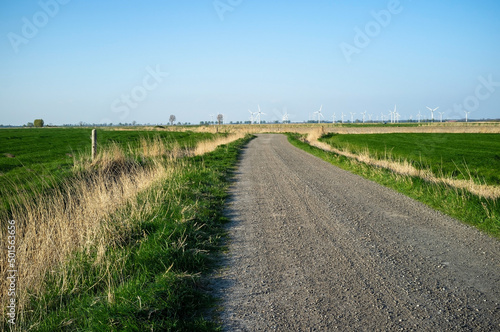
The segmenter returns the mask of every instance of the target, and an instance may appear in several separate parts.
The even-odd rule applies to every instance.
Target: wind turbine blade
[[[426,108],[428,109],[432,112],[434,110],[429,107]]]

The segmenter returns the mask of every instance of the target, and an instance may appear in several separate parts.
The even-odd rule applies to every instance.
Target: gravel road
[[[224,267],[214,279],[214,295],[221,297],[222,321],[226,331],[323,331],[327,330],[356,331],[399,330],[439,331],[448,330],[471,331],[500,331],[500,242],[398,193],[335,167],[290,145],[284,135],[260,135],[249,144],[243,153],[227,214],[232,220],[228,228],[230,236],[229,251],[223,259]]]

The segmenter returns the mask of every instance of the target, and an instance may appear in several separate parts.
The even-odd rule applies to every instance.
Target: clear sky
[[[331,121],[334,112],[338,121],[342,112],[360,120],[364,111],[375,119],[397,106],[402,119],[416,118],[419,110],[425,119],[431,116],[426,107],[438,108],[446,119],[462,119],[469,110],[469,118],[500,118],[500,1],[362,0],[358,1],[322,0],[311,1],[215,0],[191,1],[175,0],[127,1],[105,0],[23,0],[0,2],[0,124],[20,125],[42,117],[47,124],[118,122],[167,123],[170,114],[176,115],[178,121],[195,123],[210,120],[210,114],[223,113],[228,121],[249,120],[248,110],[256,111],[259,103],[266,121],[281,120],[281,113],[288,112],[292,121],[306,121],[322,104],[325,117]]]

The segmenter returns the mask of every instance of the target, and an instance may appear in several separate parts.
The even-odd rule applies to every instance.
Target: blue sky
[[[355,5],[344,1],[277,1],[245,0],[163,1],[25,0],[21,1],[3,1],[0,6],[0,124],[23,124],[40,117],[51,124],[112,122],[167,123],[170,114],[175,114],[178,121],[196,123],[210,119],[210,114],[223,113],[228,121],[248,120],[248,110],[256,111],[259,103],[267,121],[278,120],[286,110],[293,122],[306,120],[322,105],[324,114],[330,121],[334,112],[338,121],[342,111],[359,119],[364,110],[376,120],[396,105],[402,119],[416,118],[419,110],[425,119],[431,117],[425,106],[438,107],[446,119],[461,119],[468,110],[470,118],[500,118],[500,1],[356,1]]]

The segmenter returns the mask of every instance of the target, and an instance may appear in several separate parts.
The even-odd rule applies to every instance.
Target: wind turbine
[[[372,115],[374,114],[368,114],[369,118],[369,122],[372,122]]]
[[[249,110],[248,110],[250,114],[250,119],[251,125],[254,121],[254,114],[256,113],[254,113]]]
[[[395,122],[398,123],[399,123],[400,114],[397,112],[395,114]]]
[[[288,123],[289,119],[289,115],[285,110],[285,113],[283,115],[282,122],[284,123]]]
[[[442,124],[443,120],[442,122],[442,117],[444,113],[445,112],[438,112],[440,115],[440,121]]]
[[[333,124],[335,124],[336,116],[335,111],[332,116],[333,122]]]
[[[433,109],[429,107],[426,108],[429,109],[431,112],[431,121],[434,122],[434,114],[433,116],[435,110],[439,109],[439,107],[435,108],[436,109]]]
[[[420,123],[421,117],[422,116],[420,111],[419,109],[419,113],[417,115],[418,119],[418,123]]]
[[[344,116],[345,116],[343,112],[341,114],[341,119],[342,125],[344,122]]]
[[[397,112],[397,108],[395,104],[394,111],[390,111],[391,115],[391,123],[395,123],[397,122],[397,118],[399,115]]]
[[[465,117],[466,120],[466,124],[468,121],[468,114],[471,112],[464,111],[466,116],[466,119]]]
[[[357,113],[351,112],[350,111],[351,117],[351,123],[354,123],[353,116]]]
[[[366,111],[361,113],[362,115],[362,122],[365,123],[365,117],[367,112]]]
[[[260,105],[258,105],[258,106],[259,111],[257,113],[258,121],[259,126],[261,122],[261,115],[266,115],[265,113],[261,112]]]
[[[318,111],[317,111],[312,114],[317,114],[318,118],[318,123],[320,123],[320,117],[324,117],[323,116],[321,112],[322,108],[322,104],[320,108]]]

